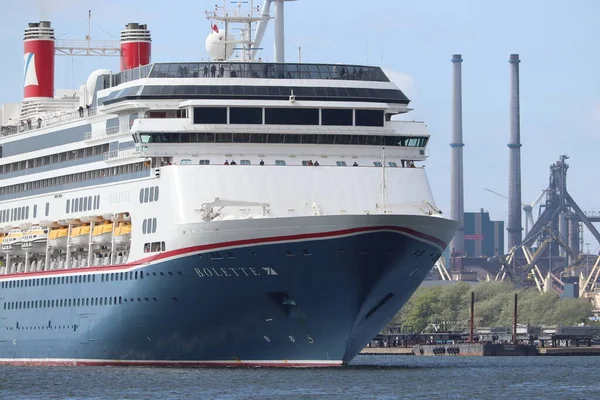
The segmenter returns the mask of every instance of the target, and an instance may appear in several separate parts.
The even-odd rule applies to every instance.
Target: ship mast
[[[214,10],[205,12],[207,20],[221,21],[224,25],[224,30],[225,34],[222,42],[225,47],[225,55],[234,50],[241,50],[241,61],[251,61],[255,59],[257,51],[261,49],[261,44],[269,22],[272,18],[270,15],[271,3],[275,3],[274,7],[275,11],[275,51],[274,56],[275,62],[285,63],[284,11],[284,2],[293,0],[265,0],[262,9],[254,5],[254,0],[250,0],[250,10],[247,12],[242,10],[242,4],[246,4],[249,2],[240,0],[234,2],[237,6],[237,11],[233,13],[229,13],[226,8],[226,0],[223,0],[223,6],[215,6]],[[238,30],[242,33],[237,38],[230,33],[234,30]],[[253,24],[257,23],[254,38],[253,37]],[[236,25],[243,25],[237,28]]]
[[[387,214],[388,204],[387,184],[386,179],[386,169],[385,148],[383,148],[381,155],[381,162],[382,174],[379,188],[378,193],[378,197],[376,205],[376,210],[381,214]]]

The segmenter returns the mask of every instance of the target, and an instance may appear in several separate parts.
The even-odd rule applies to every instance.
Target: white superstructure
[[[225,42],[213,48],[215,54],[231,54],[227,47],[242,43],[245,63],[220,60],[206,63],[154,63],[116,74],[104,69],[93,72],[79,94],[82,106],[60,111],[28,113],[28,119],[2,127],[0,169],[0,225],[5,274],[150,262],[156,254],[216,241],[241,240],[250,237],[319,230],[318,216],[347,216],[343,228],[352,228],[353,217],[376,214],[439,216],[422,163],[427,157],[428,128],[424,123],[391,120],[409,111],[407,99],[379,68],[355,65],[295,64],[252,62],[258,40],[250,40],[252,22],[260,21],[260,38],[268,17],[238,14],[225,17],[210,13],[209,17],[225,23],[225,29],[214,25],[210,35]],[[247,27],[238,38],[231,35],[233,22]],[[435,230],[422,225],[409,228],[437,237]],[[283,0],[274,3],[283,17]]]

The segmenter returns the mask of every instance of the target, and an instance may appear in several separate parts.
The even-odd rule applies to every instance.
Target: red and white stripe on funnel
[[[54,62],[55,52],[54,31],[49,21],[42,21],[38,23],[30,23],[28,27],[25,31],[24,44],[24,79],[23,83],[24,87],[24,98],[53,98],[54,94]]]

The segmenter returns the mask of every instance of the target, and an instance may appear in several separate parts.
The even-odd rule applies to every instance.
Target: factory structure
[[[521,193],[520,73],[519,69],[521,61],[518,54],[511,54],[508,59],[510,93],[508,146],[508,169],[507,196],[486,188],[490,192],[506,198],[508,207],[508,218],[505,228],[503,221],[492,221],[486,211],[464,213],[463,152],[464,146],[462,124],[462,55],[456,53],[451,60],[453,70],[451,160],[451,218],[461,222],[461,227],[451,243],[448,257],[437,264],[434,274],[443,279],[480,281],[484,280],[511,281],[520,287],[535,287],[541,292],[554,291],[565,297],[588,297],[594,300],[595,308],[600,312],[600,274],[600,257],[592,256],[584,250],[583,230],[585,226],[596,242],[600,244],[600,233],[593,223],[600,222],[600,213],[582,210],[569,192],[567,182],[568,156],[560,155],[550,167],[547,186],[533,203],[523,203]],[[507,235],[506,247],[504,241],[504,231]]]

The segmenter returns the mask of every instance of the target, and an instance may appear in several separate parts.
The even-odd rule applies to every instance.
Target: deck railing
[[[46,128],[79,120],[97,115],[97,107],[59,114],[60,115],[49,115],[44,118],[39,118],[35,120],[30,119],[23,121],[22,120],[20,125],[14,125],[2,126],[0,129],[0,137],[3,137],[18,134],[26,133]]]

